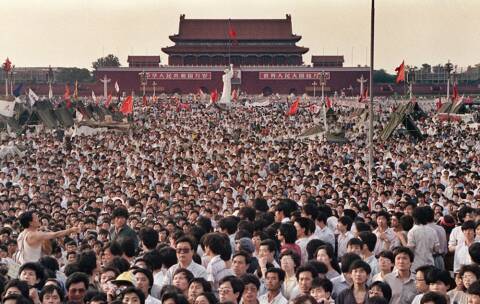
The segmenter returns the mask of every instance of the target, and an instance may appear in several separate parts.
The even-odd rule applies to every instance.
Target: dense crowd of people
[[[0,173],[0,291],[2,304],[100,304],[113,303],[136,304],[277,304],[378,303],[407,304],[480,303],[480,173],[480,139],[477,130],[464,123],[439,122],[432,113],[416,122],[426,138],[416,139],[404,132],[396,132],[385,142],[377,137],[396,104],[381,105],[375,127],[374,169],[369,179],[366,125],[356,111],[336,106],[336,126],[345,128],[348,143],[336,144],[317,138],[297,138],[301,133],[317,124],[322,116],[302,107],[296,115],[286,116],[287,104],[279,102],[266,107],[237,107],[227,110],[212,106],[196,105],[180,109],[175,102],[160,100],[152,106],[136,108],[129,132],[106,131],[92,136],[79,136],[63,139],[47,131],[25,134],[9,140],[26,147],[23,156],[5,156]]]

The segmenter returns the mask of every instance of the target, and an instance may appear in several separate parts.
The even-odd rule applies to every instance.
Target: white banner
[[[339,100],[337,100],[333,102],[334,106],[342,106],[356,108],[362,108],[360,109],[366,108],[366,103],[363,103],[355,101]]]
[[[14,113],[15,102],[13,101],[0,100],[0,115],[2,115],[7,117],[11,117],[15,114]]]

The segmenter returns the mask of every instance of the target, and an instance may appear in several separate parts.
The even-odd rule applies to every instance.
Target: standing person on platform
[[[41,224],[35,211],[28,211],[21,214],[19,220],[21,225],[24,229],[19,235],[17,240],[18,248],[15,256],[18,263],[23,264],[27,262],[37,262],[42,256],[42,244],[46,241],[53,239],[62,237],[70,234],[79,232],[79,227],[73,227],[65,230],[54,232],[48,232],[40,231]]]

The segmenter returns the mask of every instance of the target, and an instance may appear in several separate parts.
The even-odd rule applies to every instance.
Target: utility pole
[[[369,166],[368,168],[369,182],[372,182],[373,176],[373,125],[374,127],[373,120],[373,100],[374,96],[373,85],[374,61],[374,32],[375,10],[375,0],[371,0],[371,19],[370,54],[370,93],[369,116],[369,120],[368,149],[368,154]]]
[[[330,73],[328,73],[323,71],[318,74],[319,78],[319,82],[321,86],[322,98],[323,115],[324,121],[324,125],[325,135],[328,129],[327,123],[326,106],[324,98],[324,88],[326,84],[327,80],[331,79],[330,78]]]

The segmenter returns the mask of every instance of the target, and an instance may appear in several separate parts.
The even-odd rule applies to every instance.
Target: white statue
[[[225,69],[225,73],[222,77],[223,83],[223,89],[221,98],[219,102],[220,103],[231,103],[231,80],[233,77],[233,64],[230,64],[229,68]]]

